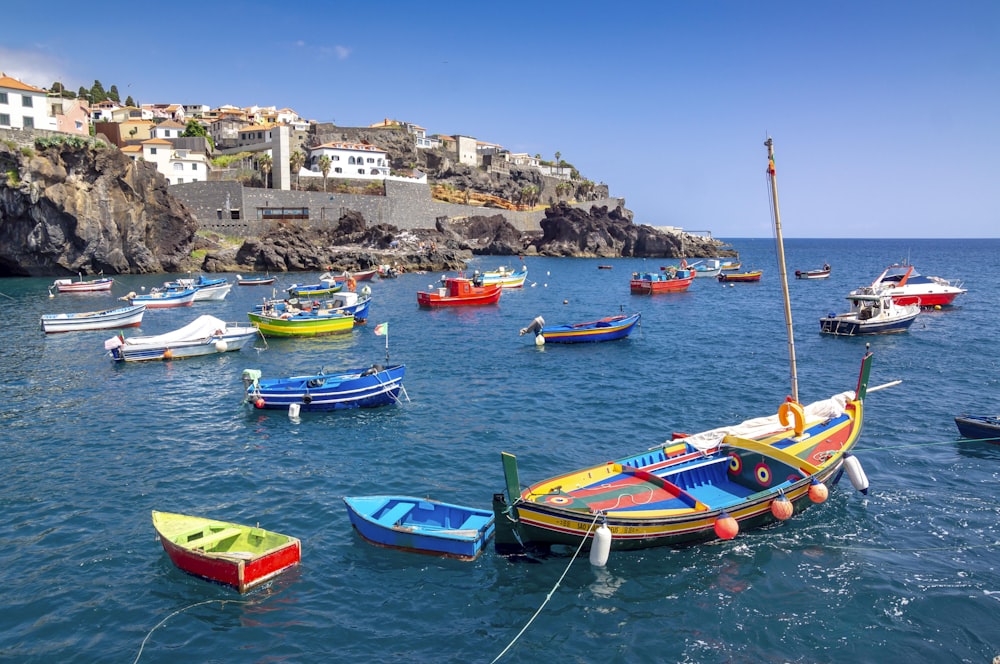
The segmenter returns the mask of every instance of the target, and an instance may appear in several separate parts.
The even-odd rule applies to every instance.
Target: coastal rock
[[[682,233],[665,233],[650,226],[634,224],[629,213],[619,206],[609,212],[607,206],[592,206],[589,212],[563,203],[558,203],[546,210],[544,219],[540,222],[542,237],[532,241],[531,245],[538,254],[549,256],[595,257],[709,257],[735,255],[734,251],[723,249],[726,244],[710,238]]]
[[[168,194],[166,180],[149,164],[133,161],[118,150],[96,143],[77,145],[56,143],[43,147],[32,148],[0,142],[0,170],[8,174],[0,180],[0,276],[60,276],[82,274],[160,273],[180,270],[189,255],[198,223],[178,200]]]

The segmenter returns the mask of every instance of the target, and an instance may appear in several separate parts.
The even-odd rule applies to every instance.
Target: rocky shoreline
[[[462,269],[473,255],[530,255],[580,257],[733,257],[737,253],[719,240],[682,233],[664,233],[649,226],[634,224],[628,209],[593,206],[587,211],[558,202],[546,210],[540,233],[521,233],[499,213],[454,221],[438,220],[434,229],[402,230],[388,224],[368,225],[360,213],[348,210],[331,230],[280,221],[262,236],[244,239],[238,247],[222,236],[200,233],[192,214],[170,194],[166,182],[149,163],[132,161],[118,150],[98,143],[48,145],[31,149],[3,142],[0,146],[0,166],[8,177],[0,181],[0,276],[47,276],[160,273],[194,271],[217,272],[260,271],[274,272],[362,270],[389,264],[406,270],[451,271]]]

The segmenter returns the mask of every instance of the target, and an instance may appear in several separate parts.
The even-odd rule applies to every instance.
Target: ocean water
[[[854,387],[866,343],[876,353],[871,385],[900,379],[901,385],[870,394],[857,453],[872,485],[868,497],[841,481],[828,500],[781,524],[740,534],[734,541],[613,554],[604,569],[567,554],[529,563],[498,557],[491,548],[475,562],[459,562],[373,547],[353,533],[341,497],[380,493],[409,494],[485,508],[504,486],[500,451],[517,454],[523,483],[655,446],[676,431],[693,432],[773,413],[790,390],[787,346],[773,239],[735,239],[745,267],[765,270],[761,283],[728,286],[700,278],[687,293],[632,297],[627,284],[632,271],[671,263],[665,260],[528,258],[528,287],[505,293],[497,307],[432,311],[417,309],[416,292],[438,281],[439,273],[374,282],[370,324],[347,335],[310,340],[268,340],[236,354],[117,366],[102,351],[111,330],[45,336],[39,329],[40,314],[110,308],[122,294],[161,283],[166,276],[122,276],[110,295],[47,295],[50,279],[0,280],[5,343],[0,350],[4,397],[0,406],[3,534],[1,551],[0,660],[23,662],[312,662],[316,661],[491,662],[509,647],[501,661],[624,662],[987,662],[1000,653],[1000,499],[1000,445],[959,440],[954,415],[999,411],[996,324],[1000,298],[1000,240],[787,240],[788,271],[833,265],[828,281],[790,281],[801,401],[814,401]],[[155,538],[149,515],[154,508],[253,524],[297,536],[303,541],[302,565],[245,596],[174,569]],[[407,365],[407,403],[375,410],[304,414],[295,422],[282,412],[248,410],[242,403],[241,370],[258,367],[266,378],[385,361],[385,340],[371,330],[389,321],[389,355]],[[888,264],[908,257],[922,273],[962,280],[969,290],[952,309],[922,313],[908,333],[880,337],[838,338],[819,334],[819,316],[846,310],[846,292],[869,282]],[[551,324],[590,320],[623,310],[642,312],[642,327],[622,342],[537,348],[517,331],[540,314]],[[236,322],[272,289],[236,286],[225,301],[146,313],[141,333],[164,333],[206,312]],[[509,259],[480,257],[470,267],[492,270]],[[279,287],[314,275],[295,274],[279,279]]]

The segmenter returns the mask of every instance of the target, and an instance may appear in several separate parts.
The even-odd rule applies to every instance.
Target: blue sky
[[[711,231],[717,237],[769,237],[771,233],[763,142],[769,134],[775,142],[782,223],[786,237],[1000,237],[1000,2],[939,2],[687,0],[683,2],[503,2],[368,3],[304,0],[286,5],[253,1],[234,4],[207,1],[178,11],[156,6],[95,11],[57,0],[41,15],[27,2],[4,7],[0,70],[43,88],[58,80],[73,90],[98,80],[141,103],[199,103],[290,107],[305,118],[357,127],[389,118],[418,123],[431,133],[463,134],[552,160],[556,151],[589,179],[609,184],[612,195],[624,197],[637,222]]]

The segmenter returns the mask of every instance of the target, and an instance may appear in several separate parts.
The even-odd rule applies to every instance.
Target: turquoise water
[[[902,379],[902,385],[870,394],[858,455],[872,484],[867,498],[842,481],[824,504],[777,525],[711,545],[613,554],[605,569],[565,555],[525,564],[488,553],[469,564],[372,547],[352,532],[341,497],[378,493],[418,495],[484,508],[504,485],[499,452],[515,453],[524,483],[654,446],[675,431],[694,432],[774,412],[789,391],[788,357],[773,240],[733,240],[746,267],[764,269],[763,282],[724,287],[713,279],[698,279],[687,294],[631,296],[627,280],[633,270],[656,269],[667,260],[528,258],[528,288],[506,292],[498,306],[471,310],[419,310],[415,295],[441,276],[432,273],[371,282],[374,298],[369,325],[348,335],[311,340],[269,340],[257,350],[169,362],[116,366],[103,353],[107,331],[43,335],[40,314],[110,308],[118,295],[161,283],[165,276],[121,277],[110,295],[47,295],[50,279],[3,279],[5,345],[0,351],[5,397],[0,408],[3,528],[0,659],[23,662],[328,661],[490,662],[502,652],[550,595],[547,605],[501,661],[643,662],[988,661],[1000,652],[1000,574],[997,570],[1000,446],[960,441],[952,418],[961,412],[998,412],[996,313],[1000,304],[1000,240],[788,240],[788,272],[833,264],[829,281],[790,281],[802,402],[854,388],[866,341],[875,353],[872,385]],[[245,596],[175,570],[154,538],[149,512],[155,508],[255,524],[303,539],[302,565]],[[258,367],[267,378],[385,361],[385,339],[371,333],[375,323],[390,322],[390,359],[406,363],[408,403],[376,410],[305,414],[296,422],[283,413],[247,410],[241,403],[241,370]],[[908,257],[924,273],[963,280],[970,291],[951,310],[924,312],[906,334],[853,340],[819,335],[819,316],[846,310],[845,293],[872,280],[888,263]],[[622,342],[537,348],[517,331],[541,314],[548,324],[581,322],[621,311],[642,311],[642,327]],[[226,301],[145,313],[143,334],[178,328],[202,312],[238,322],[271,288],[236,286]],[[472,267],[493,270],[507,259],[478,257]]]

